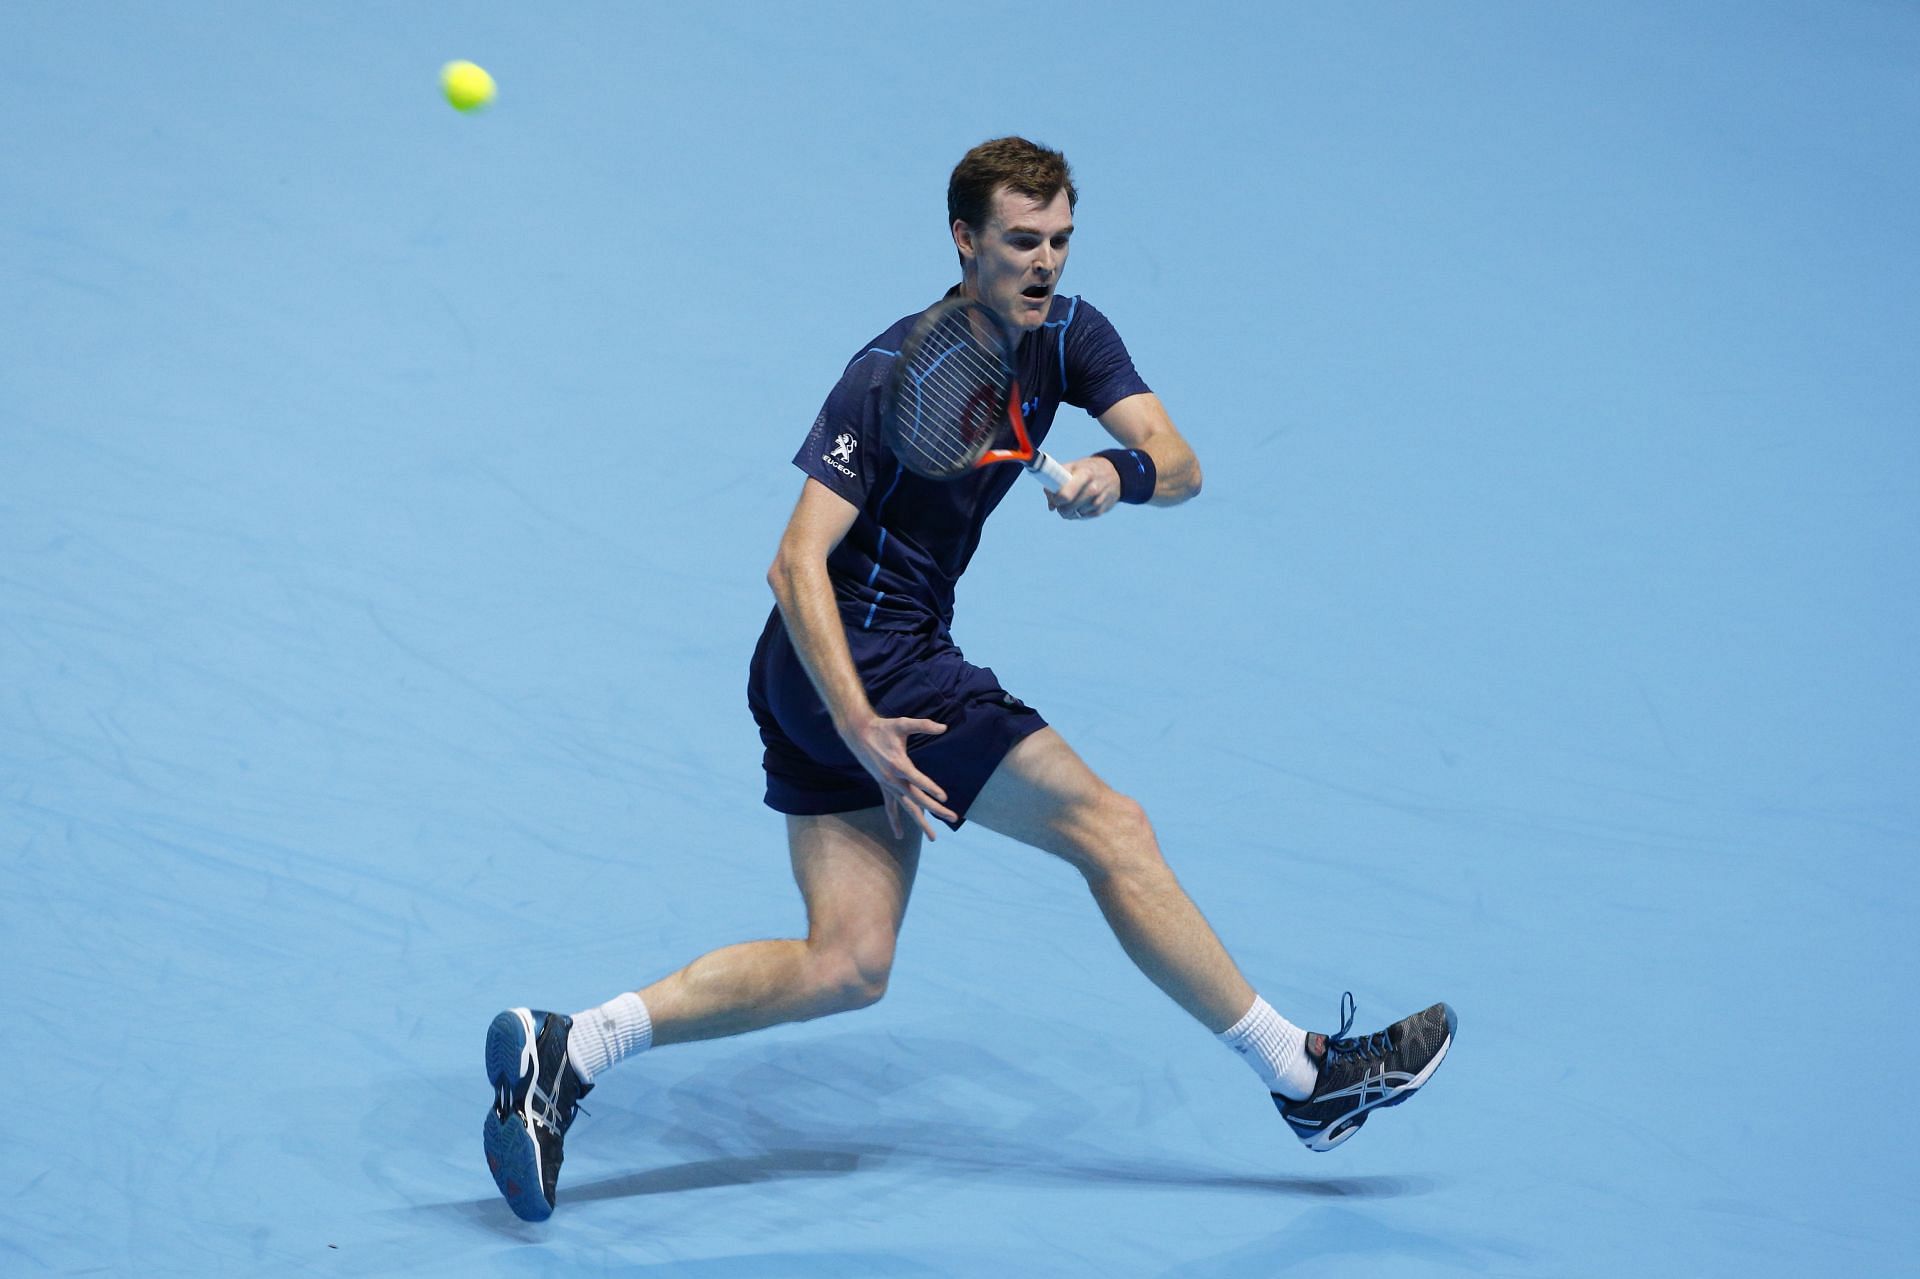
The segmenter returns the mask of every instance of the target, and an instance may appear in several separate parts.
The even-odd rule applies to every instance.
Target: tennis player
[[[1456,1015],[1439,1003],[1373,1034],[1353,1036],[1350,995],[1335,1034],[1308,1033],[1283,1017],[1252,989],[1170,869],[1142,806],[1101,781],[1044,718],[962,654],[949,633],[955,591],[989,515],[1021,477],[1021,466],[994,464],[947,482],[907,472],[883,443],[879,422],[891,365],[916,317],[906,316],[861,348],[847,366],[793,460],[806,477],[768,575],[776,602],[752,659],[747,697],[764,743],[765,803],[786,816],[791,863],[808,914],[805,938],[746,942],[714,951],[644,988],[572,1016],[517,1007],[497,1015],[488,1032],[485,1063],[496,1094],[484,1124],[488,1162],[512,1210],[531,1221],[551,1215],[563,1143],[580,1099],[615,1063],[656,1046],[720,1037],[869,1006],[884,996],[923,841],[968,819],[1063,859],[1079,871],[1124,950],[1149,979],[1250,1065],[1296,1136],[1311,1150],[1328,1151],[1353,1135],[1376,1110],[1405,1101],[1429,1079],[1451,1045]],[[1096,417],[1117,445],[1067,464],[1068,482],[1046,500],[1063,521],[1105,519],[1121,506],[1176,506],[1200,493],[1201,467],[1106,317],[1085,300],[1058,292],[1074,229],[1075,186],[1063,155],[1020,138],[1002,138],[971,149],[950,175],[947,218],[962,269],[957,291],[988,304],[1021,333],[1017,356],[1027,424],[1038,445],[1064,401]]]

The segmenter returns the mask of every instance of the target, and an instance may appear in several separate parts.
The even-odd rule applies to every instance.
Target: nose
[[[1057,256],[1056,252],[1051,244],[1043,244],[1039,251],[1037,262],[1038,268],[1043,275],[1051,275],[1057,266]]]

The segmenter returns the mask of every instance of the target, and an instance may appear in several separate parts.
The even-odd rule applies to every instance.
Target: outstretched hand
[[[912,762],[906,749],[909,737],[944,734],[948,726],[931,720],[908,718],[883,718],[876,716],[851,729],[843,729],[841,735],[851,752],[882,789],[889,824],[896,838],[906,833],[905,821],[909,815],[931,841],[936,836],[925,814],[929,813],[951,823],[959,819],[945,806],[946,792]]]
[[[1048,506],[1065,519],[1079,520],[1092,519],[1109,511],[1119,502],[1121,487],[1118,471],[1110,459],[1095,455],[1065,464],[1070,479],[1059,491],[1048,493]]]

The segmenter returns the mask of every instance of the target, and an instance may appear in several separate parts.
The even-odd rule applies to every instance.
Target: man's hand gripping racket
[[[1050,492],[1056,493],[1071,479],[1065,467],[1033,446],[1025,424],[1013,361],[1014,336],[1003,319],[979,301],[956,297],[943,300],[924,314],[906,340],[894,368],[882,417],[884,440],[907,469],[929,479],[952,479],[991,464],[1018,461]]]

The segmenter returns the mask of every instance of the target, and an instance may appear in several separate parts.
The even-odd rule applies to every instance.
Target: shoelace
[[[1384,1057],[1392,1049],[1387,1030],[1355,1038],[1348,1038],[1357,1008],[1351,992],[1345,992],[1342,999],[1340,1028],[1334,1035],[1327,1037],[1325,1045],[1325,1061],[1330,1064],[1346,1058],[1371,1058]]]

